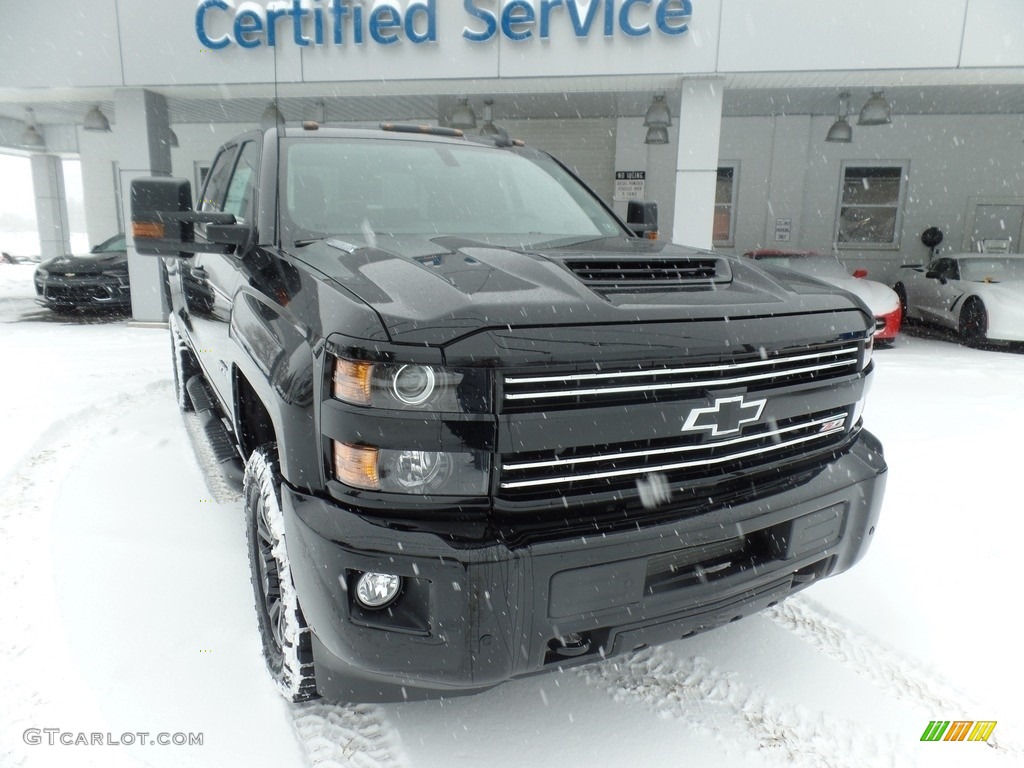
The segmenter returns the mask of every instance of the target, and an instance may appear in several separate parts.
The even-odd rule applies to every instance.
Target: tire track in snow
[[[374,705],[340,705],[320,702],[292,705],[293,725],[313,768],[399,768],[404,762],[400,756],[397,737],[387,723],[382,709]]]
[[[655,648],[581,669],[580,673],[591,683],[606,687],[616,700],[638,699],[662,715],[684,722],[702,733],[709,733],[724,743],[728,739],[715,725],[714,718],[701,713],[710,704],[720,708],[729,721],[738,722],[753,739],[761,756],[797,768],[893,768],[915,764],[913,756],[904,750],[896,736],[866,733],[861,724],[835,718],[776,700],[739,682],[713,666],[709,660],[698,656],[681,660],[662,648]]]
[[[791,597],[765,612],[766,616],[812,646],[822,654],[836,661],[893,697],[911,701],[940,719],[961,713],[984,712],[984,708],[946,682],[938,673],[915,661],[906,657],[879,641],[858,632],[843,623],[814,601],[802,595]],[[987,742],[990,746],[1018,758],[1024,757],[1024,753],[1014,737],[1000,739],[998,730]]]
[[[313,768],[398,768],[405,762],[399,758],[398,739],[386,722],[382,709],[372,705],[345,705],[315,701],[291,705],[293,728]],[[223,473],[198,416],[193,413],[183,412],[183,422],[207,486],[217,503],[241,502],[241,490],[228,480]]]
[[[140,391],[122,394],[105,405],[91,405],[61,418],[49,425],[4,477],[0,487],[0,581],[3,585],[4,608],[3,631],[0,635],[0,679],[4,679],[4,696],[0,708],[0,744],[20,744],[23,728],[38,725],[32,718],[37,707],[44,707],[49,699],[32,670],[52,664],[49,648],[55,639],[40,635],[33,622],[39,611],[39,601],[54,599],[44,581],[42,594],[36,590],[38,575],[51,556],[48,533],[50,522],[48,513],[59,491],[61,481],[80,454],[88,449],[91,437],[104,425],[109,428],[134,405],[170,389],[171,382],[166,380],[147,384]],[[21,763],[25,757],[11,757]]]

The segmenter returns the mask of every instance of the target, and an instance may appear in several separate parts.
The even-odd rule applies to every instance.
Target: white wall
[[[143,86],[236,83],[313,82],[443,79],[665,74],[682,75],[741,72],[1000,67],[1024,65],[1024,4],[1018,0],[860,0],[855,3],[785,0],[768,3],[745,0],[696,0],[688,33],[670,38],[656,31],[639,38],[618,32],[606,39],[600,12],[587,38],[577,39],[564,6],[552,10],[550,39],[515,42],[499,37],[485,43],[471,44],[462,35],[463,28],[480,29],[482,25],[452,0],[437,3],[438,41],[417,46],[404,39],[386,47],[375,43],[299,47],[290,39],[290,24],[281,24],[276,56],[264,45],[250,51],[234,45],[214,51],[204,49],[195,32],[195,0],[89,0],[50,0],[46,3],[4,2],[4,43],[0,48],[0,88],[103,86]],[[215,10],[210,13],[209,33],[216,39],[229,30],[232,15]],[[635,23],[654,22],[654,5],[637,4],[633,14]],[[505,4],[497,0],[478,0],[478,6],[493,11]],[[253,6],[264,9],[268,0],[261,0]],[[307,36],[313,23],[306,17]]]
[[[1017,116],[935,116],[894,116],[892,126],[854,127],[854,141],[849,144],[825,143],[824,138],[834,117],[723,118],[720,159],[740,161],[735,248],[729,251],[740,253],[757,247],[793,247],[827,251],[832,248],[835,232],[842,161],[909,161],[909,180],[898,249],[882,250],[843,249],[839,255],[850,268],[866,267],[873,278],[893,282],[898,264],[920,262],[928,257],[928,250],[918,240],[922,230],[937,225],[945,234],[943,249],[961,249],[970,196],[1024,197],[1024,148],[1021,119]],[[777,243],[772,240],[775,216],[793,218],[793,235],[790,243]]]

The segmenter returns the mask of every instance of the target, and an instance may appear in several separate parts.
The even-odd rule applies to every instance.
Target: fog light
[[[355,593],[357,602],[363,607],[374,609],[382,608],[394,601],[401,589],[401,580],[399,576],[389,574],[368,572],[361,575],[357,581]]]

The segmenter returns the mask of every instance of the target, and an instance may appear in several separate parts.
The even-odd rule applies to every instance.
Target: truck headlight
[[[487,412],[489,404],[489,390],[484,372],[479,373],[476,380],[462,371],[427,365],[381,363],[333,358],[331,393],[337,399],[356,405],[403,410],[415,410],[445,412]]]
[[[436,451],[382,449],[332,441],[334,476],[338,481],[357,488],[395,493],[433,495],[483,495],[487,492],[491,459],[488,454],[472,452],[455,453]]]

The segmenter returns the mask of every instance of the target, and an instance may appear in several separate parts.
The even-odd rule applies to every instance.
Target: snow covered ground
[[[857,567],[767,612],[685,641],[578,670],[516,681],[472,698],[387,706],[291,705],[281,700],[262,667],[239,508],[229,489],[209,477],[173,401],[167,332],[127,327],[123,319],[74,322],[54,317],[32,303],[31,266],[0,266],[0,690],[0,766],[18,766],[440,766],[770,766],[1024,765],[1024,712],[1017,612],[1021,603],[1019,560],[1024,540],[1020,436],[1024,431],[1024,354],[1019,350],[973,350],[931,338],[907,336],[880,353],[865,421],[884,441],[891,477],[874,547]],[[990,742],[922,743],[920,738],[930,720],[997,720]],[[161,734],[202,734],[202,745],[150,744]],[[103,744],[60,744],[94,734]]]

